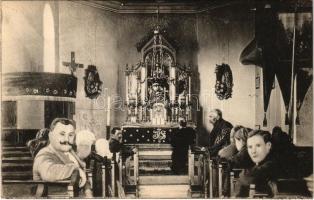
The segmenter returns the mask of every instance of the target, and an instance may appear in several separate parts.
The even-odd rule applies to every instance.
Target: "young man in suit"
[[[272,191],[268,184],[268,182],[275,179],[276,177],[278,167],[273,157],[271,150],[271,135],[268,131],[258,130],[254,130],[249,133],[247,141],[247,147],[249,155],[252,160],[255,164],[254,166],[244,170],[240,175],[239,182],[239,190],[236,197],[249,197],[249,188],[250,184],[255,184],[256,191],[261,193],[268,194],[269,197],[272,197]]]

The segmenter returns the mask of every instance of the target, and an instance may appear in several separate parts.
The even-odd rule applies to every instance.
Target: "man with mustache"
[[[57,118],[52,121],[50,128],[49,137],[49,145],[40,150],[36,156],[34,160],[33,171],[33,180],[42,180],[52,182],[62,180],[69,179],[74,171],[79,171],[80,179],[79,187],[83,187],[86,182],[85,163],[80,160],[73,150],[72,147],[75,137],[75,130],[76,126],[75,121],[69,119],[63,118]]]

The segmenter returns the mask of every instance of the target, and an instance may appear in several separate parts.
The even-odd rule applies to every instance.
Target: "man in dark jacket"
[[[230,132],[233,126],[230,122],[226,121],[222,118],[222,114],[221,110],[217,109],[213,109],[209,114],[209,121],[212,125],[213,123],[213,128],[209,136],[209,152],[211,157],[217,157],[218,152],[224,147],[228,145],[230,142]]]
[[[255,184],[256,191],[262,193],[268,194],[271,198],[273,195],[272,191],[268,184],[268,182],[275,179],[278,172],[278,167],[277,163],[274,159],[271,150],[271,136],[269,132],[261,130],[255,130],[250,132],[247,140],[247,146],[249,155],[252,160],[255,164],[253,167],[245,169],[240,175],[239,182],[239,190],[236,197],[249,197],[249,188],[250,184]]]
[[[187,169],[188,169],[187,165],[188,161],[188,150],[190,145],[194,144],[195,136],[195,132],[192,128],[188,127],[187,128],[187,123],[185,119],[180,117],[179,122],[179,128],[174,134],[171,139],[171,144],[173,148],[172,157],[172,171],[176,174],[183,174],[187,173]]]
[[[210,111],[209,116],[209,121],[213,126],[213,128],[209,136],[209,142],[208,149],[211,161],[212,160],[217,161],[218,157],[218,152],[225,147],[230,144],[230,133],[232,128],[232,124],[222,118],[222,111],[218,109],[214,109]],[[218,166],[216,162],[214,162],[214,165],[212,173],[213,183],[213,189],[214,193],[213,195],[214,197],[218,197]]]

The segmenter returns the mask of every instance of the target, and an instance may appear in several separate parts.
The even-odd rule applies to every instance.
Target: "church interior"
[[[95,198],[233,198],[237,172],[230,172],[230,180],[225,181],[225,173],[229,174],[222,163],[215,163],[203,148],[210,145],[210,136],[215,127],[207,118],[214,108],[222,112],[222,118],[234,126],[239,125],[255,130],[264,130],[272,134],[274,127],[280,127],[293,145],[301,176],[276,179],[276,187],[273,198],[312,198],[313,186],[313,27],[312,0],[149,0],[145,1],[131,0],[96,1],[92,0],[66,1],[12,1],[2,0],[1,4],[1,147],[2,153],[1,162],[2,198],[36,198],[39,186],[44,186],[44,192],[40,194],[40,198],[76,197],[80,194],[70,180],[44,181],[33,180],[33,169],[34,157],[28,142],[37,139],[39,129],[50,128],[54,118],[66,118],[76,121],[75,133],[86,130],[94,134],[96,140],[105,138],[103,148],[107,148],[116,127],[121,130],[121,147],[124,151],[115,152],[101,164],[99,173],[95,172],[94,164],[87,165],[86,174]],[[178,174],[173,174],[173,137],[181,128],[181,120],[185,121],[187,127],[196,134],[190,141],[192,145],[186,151],[186,172]],[[261,198],[261,194],[250,188],[250,198]],[[97,187],[100,191],[100,196],[95,196]],[[132,149],[132,155],[128,155],[127,149]],[[226,181],[229,188],[224,190]]]

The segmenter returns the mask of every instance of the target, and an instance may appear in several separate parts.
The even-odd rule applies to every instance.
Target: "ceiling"
[[[275,4],[280,10],[287,10],[294,11],[296,6],[303,9],[312,10],[312,0],[119,0],[111,1],[105,0],[101,1],[91,0],[82,0],[84,1],[79,1],[80,3],[99,8],[109,11],[119,13],[179,13],[201,13],[207,11],[229,6],[244,4],[250,5],[253,9],[257,3],[266,3],[270,2]]]
[[[81,3],[86,4],[106,10],[118,13],[157,13],[159,10],[159,13],[198,13],[203,12],[207,10],[239,3],[244,0],[180,0],[182,1],[174,0],[128,0],[106,1],[101,1],[88,0],[84,1],[81,1]]]

